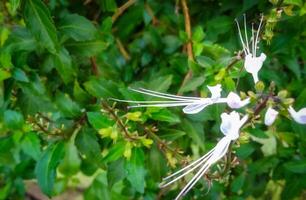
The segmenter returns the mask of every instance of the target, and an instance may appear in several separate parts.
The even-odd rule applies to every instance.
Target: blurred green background
[[[158,185],[164,177],[210,150],[223,135],[219,130],[221,113],[228,110],[225,105],[212,106],[195,115],[184,115],[180,108],[161,109],[157,108],[127,109],[127,105],[108,100],[114,98],[136,100],[147,100],[152,99],[127,89],[142,87],[162,92],[204,97],[208,95],[207,85],[222,84],[224,96],[232,91],[251,96],[256,92],[251,76],[241,69],[243,62],[237,54],[241,49],[235,18],[242,24],[244,12],[247,17],[248,28],[253,23],[258,26],[261,14],[264,14],[264,26],[261,33],[260,51],[268,55],[259,76],[267,87],[274,81],[280,96],[295,98],[294,107],[298,109],[306,106],[306,3],[301,0],[246,0],[242,1],[192,0],[32,0],[1,0],[0,5],[0,199],[45,199],[49,196],[64,199],[106,200],[111,199],[174,199],[188,179],[161,190]],[[306,199],[306,127],[295,123],[283,112],[271,128],[262,125],[262,112],[259,118],[242,131],[240,139],[233,145],[231,161],[222,160],[187,194],[186,199]],[[294,99],[287,99],[288,103],[292,103]]]

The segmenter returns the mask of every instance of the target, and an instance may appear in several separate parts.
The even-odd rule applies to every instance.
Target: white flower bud
[[[241,99],[236,93],[230,92],[228,96],[227,97],[227,102],[228,106],[234,109],[240,108],[250,103],[250,99],[248,98],[244,100],[241,100]]]
[[[269,107],[266,112],[265,115],[264,121],[265,125],[270,126],[273,124],[276,119],[276,118],[279,113],[279,112],[274,109],[270,107]]]

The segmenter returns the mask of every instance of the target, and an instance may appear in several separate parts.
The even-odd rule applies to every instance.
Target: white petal
[[[267,110],[266,114],[265,115],[264,121],[265,125],[269,126],[273,124],[276,119],[276,118],[279,113],[279,112],[274,109],[270,107]]]
[[[292,106],[290,106],[288,110],[293,119],[298,123],[302,124],[306,124],[306,108],[303,108],[301,109],[297,112],[294,110]]]
[[[228,106],[234,109],[240,108],[248,104],[249,102],[250,104],[250,99],[248,98],[242,101],[241,100],[240,98],[236,93],[230,92],[228,96],[227,97],[227,102]]]
[[[206,87],[210,90],[211,94],[211,98],[213,99],[220,98],[221,96],[221,90],[222,92],[221,84],[218,84],[214,86],[208,86]]]
[[[183,112],[187,114],[194,114],[198,113],[203,110],[203,109],[209,105],[211,104],[208,103],[203,103],[199,104],[195,104],[187,105],[187,106],[183,108]]]

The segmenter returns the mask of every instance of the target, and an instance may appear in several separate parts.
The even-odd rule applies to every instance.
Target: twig
[[[188,60],[195,62],[194,61],[194,57],[192,47],[191,35],[192,37],[191,28],[189,12],[186,0],[181,0],[181,4],[183,11],[183,13],[185,21],[185,29],[188,39],[187,43],[186,44]],[[192,71],[189,67],[189,69],[187,73],[184,78],[179,90],[178,95],[181,95],[182,92],[180,91],[192,77]]]
[[[145,9],[149,15],[152,19],[152,23],[155,27],[159,22],[157,18],[156,18],[152,9],[148,3],[146,1],[144,5]]]
[[[92,67],[92,71],[95,76],[98,76],[99,74],[98,68],[96,62],[96,58],[95,57],[91,57],[90,60]]]
[[[102,106],[111,116],[116,122],[117,124],[123,132],[125,137],[130,140],[134,140],[138,139],[136,138],[131,135],[130,134],[126,127],[123,123],[122,121],[117,115],[114,111],[107,103],[103,102],[102,101]]]
[[[123,12],[136,2],[138,0],[128,0],[127,2],[117,9],[117,11],[113,14],[112,19],[112,23],[116,23],[115,22],[119,16],[123,14]]]
[[[179,154],[175,149],[173,149],[166,143],[161,139],[149,128],[145,127],[146,134],[147,132],[149,136],[150,135],[155,141],[156,139],[156,141],[161,148],[165,148],[176,156],[179,160],[183,160],[185,158]]]
[[[126,61],[130,60],[130,56],[126,49],[124,47],[122,43],[119,38],[116,38],[116,42],[119,50],[122,55],[125,59]]]

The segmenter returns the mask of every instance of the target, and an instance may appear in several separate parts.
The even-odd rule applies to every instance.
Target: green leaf
[[[159,132],[160,132],[160,138],[167,140],[165,141],[171,140],[175,140],[182,137],[183,136],[187,134],[183,131],[175,129],[163,128],[161,128]]]
[[[7,79],[11,77],[11,73],[8,71],[2,68],[0,68],[0,81],[6,80]]]
[[[75,142],[76,145],[81,154],[91,161],[91,165],[100,166],[101,156],[100,152],[101,152],[99,144],[97,140],[99,140],[98,139],[95,134],[95,132],[94,130],[87,127],[83,127],[76,137]]]
[[[96,130],[100,130],[102,128],[106,128],[111,126],[115,123],[108,117],[104,115],[100,112],[87,112],[87,117],[89,122]]]
[[[20,5],[21,1],[19,0],[11,0],[9,1],[10,3],[10,10],[13,15],[15,15],[16,12]]]
[[[110,191],[108,186],[107,183],[106,173],[105,172],[101,172],[103,173],[98,174],[95,179],[91,185],[84,193],[84,199],[87,200],[112,200]]]
[[[119,159],[115,161],[110,163],[108,166],[108,171],[107,175],[108,185],[111,187],[116,183],[126,177],[126,172],[124,166],[124,159]]]
[[[204,39],[205,35],[205,34],[202,27],[201,26],[197,26],[197,28],[196,26],[192,34],[192,41],[196,42],[200,42]]]
[[[25,82],[29,82],[29,80],[27,76],[23,70],[18,68],[14,68],[13,74],[13,78],[18,81]]]
[[[101,78],[92,77],[89,81],[85,82],[84,85],[87,91],[92,95],[99,98],[103,98],[107,99],[113,97],[120,97],[120,93],[118,91],[118,86],[112,81]]]
[[[306,173],[306,159],[301,160],[291,161],[284,164],[284,167],[288,170],[295,173]]]
[[[155,78],[149,83],[149,87],[150,89],[154,89],[156,91],[162,92],[166,92],[169,88],[172,82],[173,75],[172,77],[172,75],[168,75],[166,76],[162,76]]]
[[[245,176],[246,175],[242,174],[240,175],[233,180],[231,187],[231,191],[237,193],[243,186],[245,180]]]
[[[30,79],[30,83],[23,83],[19,84],[19,85],[22,90],[23,91],[19,93],[17,100],[18,98],[18,104],[23,105],[21,108],[24,113],[29,114],[33,114],[39,112],[49,112],[53,110],[54,106],[51,101],[47,94],[44,86],[41,82],[39,78],[36,76],[34,78]]]
[[[60,172],[68,176],[69,176],[73,175],[77,173],[80,167],[81,161],[78,151],[75,145],[75,138],[77,134],[77,131],[75,131],[73,135],[71,137],[69,141],[65,143],[65,148],[64,146],[65,151],[65,155],[59,166],[59,168]]]
[[[185,86],[184,84],[184,87],[181,88],[180,92],[187,92],[196,90],[198,87],[202,85],[205,79],[203,76],[199,76],[201,77],[196,77],[187,82]]]
[[[34,51],[37,47],[37,45],[35,39],[29,30],[23,27],[16,27],[10,35],[6,43],[6,46],[9,52],[28,51]]]
[[[101,7],[103,12],[112,12],[116,10],[117,8],[116,1],[114,0],[100,0],[98,1]]]
[[[171,123],[179,123],[180,121],[179,117],[175,114],[166,109],[161,109],[156,112],[157,111],[153,111],[156,109],[148,109],[149,115],[149,117],[155,120],[159,121],[163,121]],[[152,111],[154,112],[151,112]]]
[[[103,161],[106,163],[114,161],[122,157],[125,149],[125,144],[121,142],[119,142],[114,145],[113,144],[109,150],[108,154],[103,158]]]
[[[95,35],[97,34],[97,30],[93,24],[87,19],[84,17],[77,14],[67,14],[61,19],[60,24],[58,29],[64,34],[72,38],[76,41],[82,41],[91,40],[95,39]]]
[[[132,153],[131,159],[125,163],[125,167],[127,174],[127,179],[130,183],[132,186],[137,192],[144,193],[145,183],[145,176],[146,172],[144,166],[144,152],[139,148],[133,148]]]
[[[57,33],[52,19],[49,11],[45,4],[40,0],[25,0],[24,11],[23,9],[24,15],[24,19],[26,24],[29,28],[36,39],[41,45],[47,49],[52,53],[55,53],[58,45]]]
[[[74,74],[74,70],[72,67],[72,63],[71,58],[68,51],[64,48],[61,48],[59,52],[53,55],[52,56],[52,57],[54,61],[54,65],[59,74],[65,83],[70,83],[68,82],[72,81]]]
[[[302,7],[303,3],[303,1],[301,0],[284,0],[283,4],[284,2],[284,4],[295,5],[301,7]]]
[[[56,98],[56,104],[58,108],[63,114],[66,117],[71,118],[75,118],[81,115],[81,108],[73,101],[71,99],[68,95],[68,94],[57,93]]]
[[[57,143],[49,145],[47,149],[43,152],[36,165],[35,170],[35,174],[38,181],[38,183],[43,192],[50,197],[52,196],[54,183],[56,176],[56,171],[57,167],[61,160],[64,154],[64,146],[62,142]]]
[[[71,41],[65,44],[65,45],[71,53],[76,55],[88,57],[94,56],[101,52],[107,48],[108,44],[102,41],[98,40],[91,40],[93,41],[75,42]]]
[[[200,135],[200,134],[197,130],[195,126],[195,124],[193,124],[186,120],[184,120],[181,125],[182,125],[182,127],[190,138],[192,139],[194,143],[196,143],[204,152],[205,150],[205,148],[203,144],[204,144],[204,135]]]
[[[247,144],[243,144],[236,150],[236,154],[239,158],[244,159],[248,158],[255,150],[254,146],[252,144],[248,143]]]
[[[32,157],[33,159],[37,161],[39,158],[41,154],[41,147],[40,140],[36,133],[32,132],[28,133],[26,133],[21,143],[21,147],[24,152],[28,155]]]
[[[13,110],[6,110],[4,113],[4,120],[3,120],[6,127],[10,129],[21,129],[24,123],[24,119],[22,114]]]

